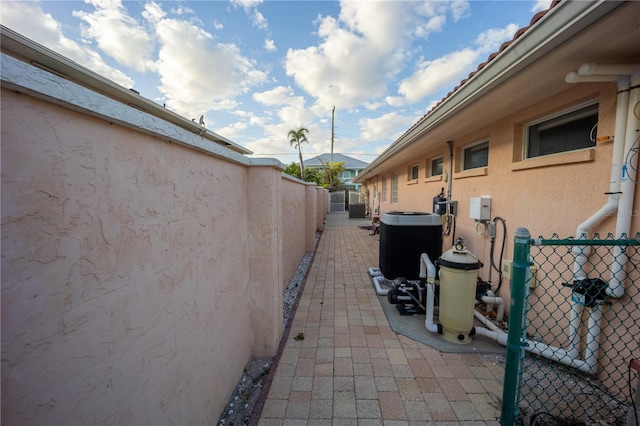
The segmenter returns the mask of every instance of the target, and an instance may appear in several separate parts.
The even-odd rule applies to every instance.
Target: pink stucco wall
[[[306,239],[299,237],[306,234],[306,211],[301,215],[300,209],[304,208],[306,204],[306,185],[301,182],[286,178],[282,179],[282,213],[283,231],[282,235],[283,249],[286,253],[291,253],[288,257],[283,259],[283,268],[285,275],[291,277],[295,272],[299,263],[306,251]],[[284,291],[290,282],[282,282],[282,291]]]
[[[304,227],[297,226],[283,239],[283,199],[291,192],[304,194],[305,186],[283,182],[280,169],[268,166],[247,166],[108,121],[2,88],[2,419],[8,424],[193,424],[216,423],[250,356],[274,356],[282,333],[282,284],[290,279],[292,266],[305,250],[297,241],[307,241]],[[287,216],[288,223],[304,223],[304,207]],[[83,89],[77,89],[83,98],[91,96]]]

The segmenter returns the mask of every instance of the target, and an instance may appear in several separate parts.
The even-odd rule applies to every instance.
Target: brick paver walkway
[[[357,226],[327,226],[324,230],[285,344],[279,360],[258,422],[258,426],[287,425],[498,425],[504,370],[487,356],[476,354],[443,353],[392,331],[368,275],[368,268],[378,266],[378,239]]]

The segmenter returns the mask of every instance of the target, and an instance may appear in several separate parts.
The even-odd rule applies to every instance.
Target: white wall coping
[[[242,155],[153,115],[122,103],[105,96],[51,73],[31,65],[4,53],[0,53],[0,77],[2,87],[8,89],[27,94],[36,98],[44,100],[136,130],[217,157],[246,166],[274,167],[283,170],[284,166],[280,161],[274,158],[250,158]]]

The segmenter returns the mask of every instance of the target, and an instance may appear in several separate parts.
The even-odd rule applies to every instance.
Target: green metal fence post
[[[504,426],[515,425],[519,409],[518,404],[519,365],[522,350],[521,341],[524,315],[525,287],[530,269],[530,232],[525,228],[519,228],[515,231],[514,246],[514,254],[512,266],[511,297],[508,327],[507,348],[500,423]]]

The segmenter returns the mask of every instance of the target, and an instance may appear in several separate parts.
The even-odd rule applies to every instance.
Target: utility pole
[[[330,167],[333,168],[333,156],[334,136],[334,123],[335,105],[332,110],[332,119],[331,138],[331,142],[330,161]]]

